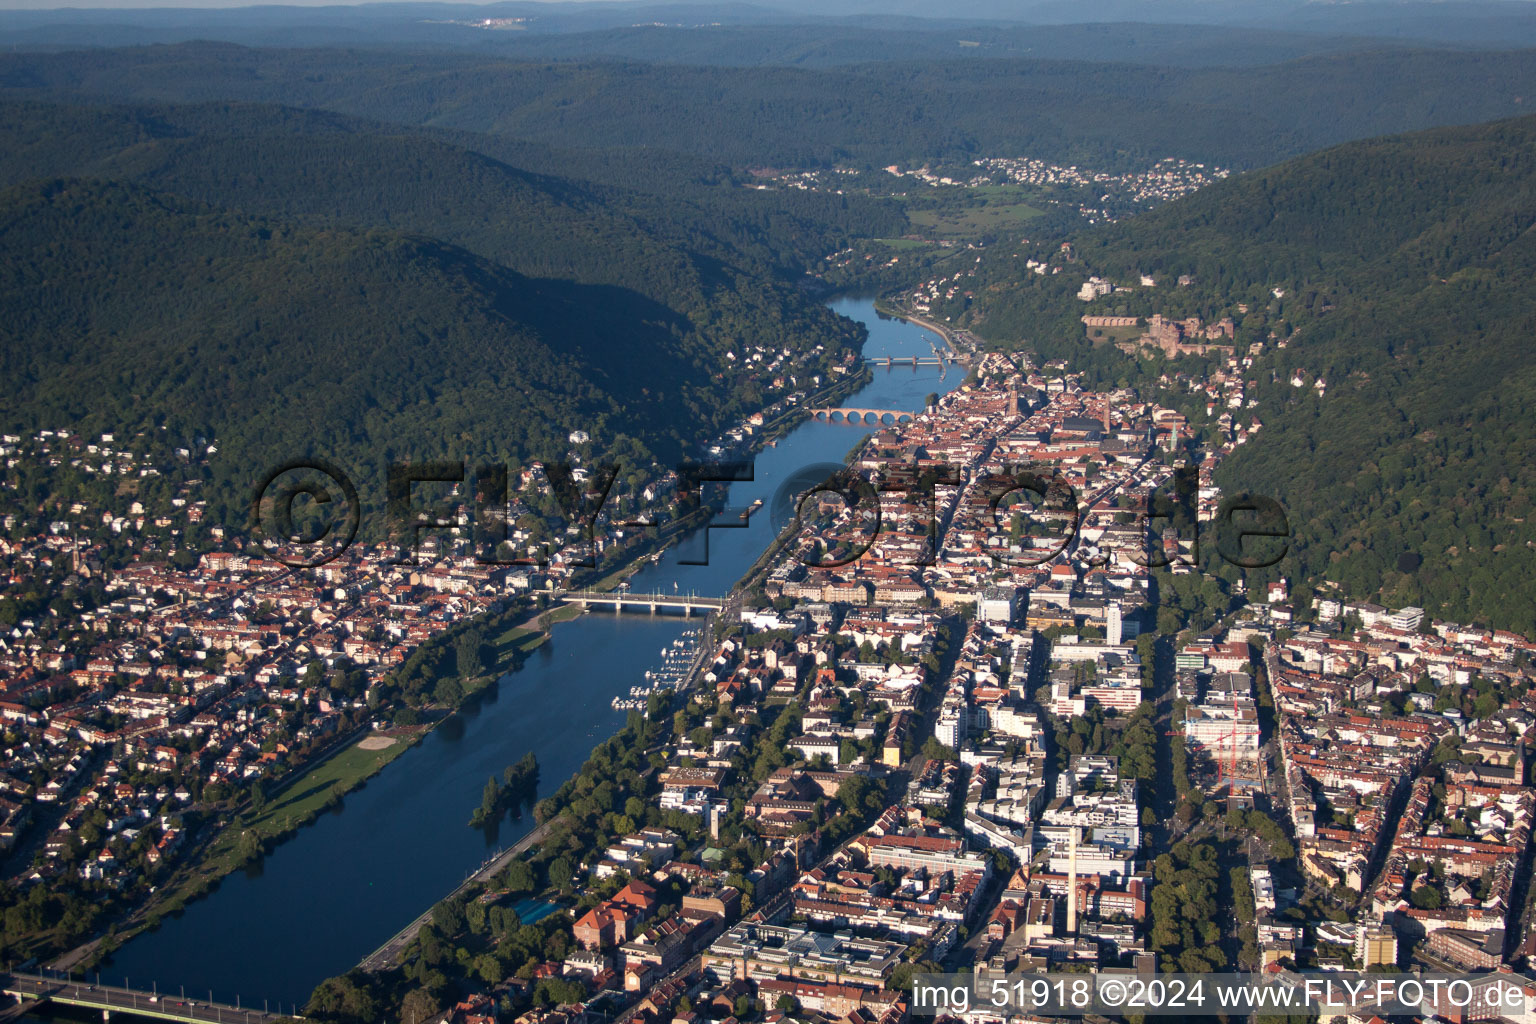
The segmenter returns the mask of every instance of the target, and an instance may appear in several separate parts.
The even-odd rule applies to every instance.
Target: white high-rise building
[[[968,715],[963,707],[957,708],[945,706],[935,724],[935,736],[941,744],[958,751],[967,737]]]

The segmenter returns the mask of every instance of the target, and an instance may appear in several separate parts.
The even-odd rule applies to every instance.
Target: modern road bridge
[[[726,602],[721,598],[700,596],[689,593],[636,593],[622,590],[606,591],[577,590],[560,593],[555,598],[561,602],[579,604],[584,608],[595,607],[612,607],[614,611],[635,610],[644,610],[652,614],[671,609],[681,610],[685,616],[701,613],[706,614],[721,610]]]
[[[118,986],[90,984],[83,980],[13,971],[0,975],[0,990],[20,1004],[54,1003],[58,1005],[100,1010],[105,1022],[115,1013],[192,1024],[274,1024],[278,1021],[301,1019],[279,1013]]]
[[[866,357],[865,362],[870,365],[889,368],[906,366],[915,367],[932,366],[943,367],[959,360],[947,359],[941,356],[901,356],[882,356]]]

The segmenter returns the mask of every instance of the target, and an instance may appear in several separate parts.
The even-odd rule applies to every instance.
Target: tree
[[[500,784],[493,778],[489,778],[482,792],[482,801],[478,811],[478,816],[482,822],[489,821],[495,817],[502,797],[502,790]]]
[[[579,1002],[585,999],[587,995],[586,987],[578,982],[555,977],[540,979],[535,989],[534,1000],[541,1005],[553,1004],[566,1005]]]
[[[466,679],[474,678],[488,672],[494,663],[494,648],[484,642],[479,630],[469,629],[459,636],[455,644],[455,664],[458,675]]]
[[[550,884],[563,890],[569,886],[573,877],[573,872],[570,862],[563,856],[559,856],[550,862],[547,869],[547,873]]]
[[[401,1003],[401,1024],[422,1024],[441,1012],[443,1008],[439,1001],[425,988],[416,988],[407,993]]]
[[[236,849],[237,856],[242,862],[247,863],[257,860],[263,855],[263,845],[260,837],[255,831],[247,830],[241,833],[237,842]]]
[[[1409,901],[1415,908],[1427,910],[1439,909],[1443,903],[1443,897],[1437,888],[1427,885],[1422,885],[1413,889],[1409,897]]]
[[[372,979],[355,970],[346,975],[326,979],[314,990],[306,1007],[305,1014],[330,1020],[361,1024],[373,1024],[382,1018],[379,1003],[372,990]]]
[[[466,922],[464,913],[456,901],[450,900],[444,900],[433,907],[432,914],[432,920],[442,935],[450,937],[456,935],[465,928]]]
[[[957,755],[955,751],[942,743],[934,736],[930,736],[925,740],[922,750],[923,755],[930,760],[957,760]]]
[[[495,956],[489,953],[483,953],[475,959],[473,967],[475,975],[482,981],[489,985],[494,985],[503,981],[504,973],[502,966]]]
[[[488,917],[487,906],[479,900],[472,900],[465,907],[466,922],[471,933],[478,935],[485,933]]]
[[[537,885],[531,868],[527,861],[520,858],[512,861],[508,866],[505,873],[505,884],[512,893],[524,893],[533,891]]]
[[[433,698],[436,703],[448,707],[456,707],[463,700],[463,687],[457,678],[449,676],[439,680],[433,688]]]

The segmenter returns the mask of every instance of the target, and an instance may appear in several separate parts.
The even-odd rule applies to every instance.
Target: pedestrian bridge
[[[101,1011],[103,1020],[108,1022],[114,1013],[178,1022],[212,1022],[216,1024],[274,1024],[278,1021],[302,1020],[296,1016],[248,1008],[123,987],[88,983],[82,980],[21,972],[3,974],[3,992],[18,1005],[31,1006],[48,1003]]]
[[[585,608],[594,607],[612,607],[615,612],[644,610],[653,615],[666,610],[680,610],[686,616],[697,613],[708,614],[724,607],[724,599],[691,594],[637,593],[619,590],[603,591],[578,590],[565,592],[557,595],[557,599],[567,604],[578,604]]]

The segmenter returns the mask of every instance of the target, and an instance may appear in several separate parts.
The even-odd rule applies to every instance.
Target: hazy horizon
[[[742,0],[738,3],[716,0],[512,0],[516,3],[553,7],[576,5],[595,7],[757,7],[801,14],[884,13],[905,17],[931,17],[937,19],[981,16],[964,12],[985,7],[1003,8],[1016,13],[1042,5],[1026,2],[1005,5],[976,0],[970,3],[946,3],[941,0],[889,0],[880,3],[857,0],[813,4],[800,0]],[[0,11],[185,10],[229,11],[242,9],[399,7],[408,6],[496,6],[509,0],[283,0],[279,3],[213,2],[206,0],[95,0],[91,2],[56,3],[51,0],[0,0]],[[1536,0],[1470,0],[1464,3],[1429,0],[1367,0],[1363,3],[1351,3],[1346,0],[1307,0],[1272,2],[1268,0],[1109,0],[1105,5],[1123,10],[1145,7],[1147,14],[1166,14],[1171,10],[1190,12],[1199,9],[1212,13],[1253,17],[1303,7],[1316,9],[1366,7],[1395,3],[1407,7],[1532,7]],[[1087,5],[1073,5],[1084,12],[1084,21],[1095,21]]]

